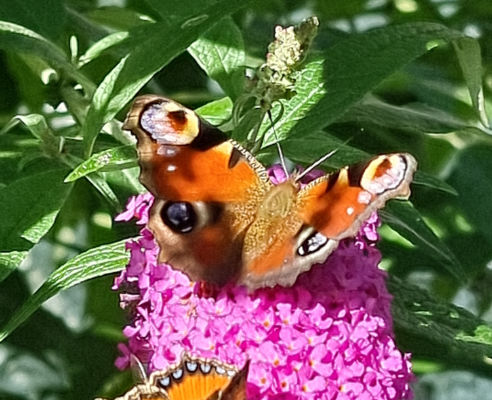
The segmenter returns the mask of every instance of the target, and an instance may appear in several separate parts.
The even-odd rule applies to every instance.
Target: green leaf
[[[459,153],[449,180],[457,190],[459,194],[458,200],[460,204],[470,221],[480,231],[490,244],[492,244],[492,209],[491,205],[492,193],[492,147],[483,144],[479,144],[466,148]]]
[[[412,351],[416,356],[436,358],[445,361],[450,361],[464,365],[471,363],[484,366],[492,355],[492,328],[483,321],[464,309],[436,299],[427,292],[417,287],[401,281],[397,278],[390,275],[387,282],[388,288],[393,295],[392,312],[396,330],[399,340],[406,347],[411,346]]]
[[[286,156],[292,161],[306,165],[309,165],[322,156],[336,149],[336,153],[320,165],[329,169],[337,169],[369,158],[370,154],[359,149],[352,147],[336,137],[324,131],[319,131],[303,137],[287,137],[282,143],[282,148]],[[419,170],[414,175],[413,183],[451,194],[456,196],[457,192],[452,186],[434,176]]]
[[[171,23],[177,20],[181,20],[191,18],[198,13],[200,14],[216,0],[188,0],[184,2],[180,0],[145,0],[149,5],[162,19]],[[172,12],[168,11],[172,10]]]
[[[211,124],[215,126],[220,125],[226,121],[231,118],[233,107],[232,100],[228,97],[224,97],[224,98],[210,102],[199,108],[194,111],[202,118]]]
[[[318,131],[302,137],[298,137],[290,136],[281,143],[283,151],[290,160],[307,165],[309,165],[322,156],[336,149],[336,153],[321,165],[330,169],[338,169],[347,165],[369,158],[370,154],[351,146],[334,136],[324,131]]]
[[[3,187],[19,178],[19,167],[25,158],[29,158],[39,154],[40,142],[36,139],[27,135],[20,135],[13,132],[12,133],[0,134],[0,188],[4,188]]]
[[[41,1],[35,0],[26,0],[20,1],[0,0],[0,20],[12,22],[37,32],[42,35],[49,37],[55,40],[59,38],[64,26],[66,14],[65,9],[61,0],[45,0]]]
[[[183,19],[170,26],[167,22],[160,22],[141,27],[130,34],[135,44],[133,50],[106,76],[101,85],[103,86],[93,100],[87,114],[87,120],[82,129],[86,148],[86,156],[90,155],[95,140],[104,123],[112,119],[151,78],[158,71],[183,51],[194,41],[223,17],[232,13],[247,5],[249,1],[231,0],[221,0],[210,6],[194,17]]]
[[[79,59],[79,63],[78,64],[79,68],[88,63],[89,63],[100,56],[111,47],[124,42],[129,36],[129,32],[124,31],[122,32],[116,32],[106,36],[92,45]]]
[[[47,300],[59,292],[91,279],[108,274],[121,271],[126,265],[129,259],[129,255],[125,249],[125,243],[127,240],[117,242],[100,246],[89,250],[73,258],[53,272],[50,276],[36,292],[28,298],[26,302],[20,307],[6,324],[0,330],[0,343],[8,336],[43,304]]]
[[[104,178],[97,173],[95,173],[90,175],[86,175],[86,179],[95,187],[107,202],[111,205],[114,210],[119,211],[121,210],[121,204],[116,195]]]
[[[70,67],[65,54],[60,48],[39,34],[20,25],[4,21],[0,21],[0,47],[7,50],[15,50],[35,55],[49,62],[51,65],[61,67]]]
[[[9,274],[17,268],[27,255],[29,253],[26,251],[14,251],[12,252],[0,252],[0,282],[4,280]]]
[[[442,110],[422,104],[411,104],[404,106],[397,106],[384,102],[373,96],[368,95],[360,102],[350,108],[338,122],[353,121],[376,124],[385,127],[399,129],[405,129],[413,131],[428,133],[447,133],[470,128],[475,129],[480,127],[470,125],[469,121],[464,121]]]
[[[56,168],[47,171],[43,170],[11,182],[0,190],[0,217],[2,221],[0,225],[0,251],[4,252],[28,250],[44,236],[51,227],[71,188],[70,184],[63,183],[63,178],[68,171],[64,168]]]
[[[413,184],[419,185],[427,187],[447,193],[448,193],[454,196],[458,196],[457,190],[452,186],[438,178],[432,175],[419,170],[415,174],[413,180]]]
[[[128,56],[126,56],[106,75],[104,79],[95,91],[92,101],[88,110],[84,124],[81,130],[81,134],[83,138],[85,146],[85,155],[90,156],[91,155],[96,138],[105,123],[112,119],[118,110],[110,110],[110,95],[114,89],[115,83],[125,64],[127,62]]]
[[[53,133],[48,125],[45,116],[38,114],[30,114],[28,115],[18,115],[13,118],[10,123],[5,126],[0,133],[1,134],[8,131],[12,128],[19,122],[26,126],[33,135],[34,136],[42,141],[44,149],[51,155],[57,155],[59,148],[59,140]]]
[[[154,22],[154,20],[148,16],[140,13],[130,8],[123,8],[119,6],[108,6],[90,10],[87,14],[89,18],[103,26],[108,26],[118,30],[127,30],[139,25],[145,24],[150,22]]]
[[[143,193],[148,190],[141,184],[139,180],[140,168],[137,166],[130,168],[126,168],[123,170],[119,170],[103,172],[102,175],[107,182],[116,187],[121,188],[125,188],[128,193]],[[121,206],[116,210],[121,212]]]
[[[242,93],[244,84],[245,74],[244,68],[245,58],[244,45],[242,35],[239,29],[232,19],[229,17],[222,20],[208,31],[188,48],[188,51],[209,77],[217,81],[226,94],[234,100]]]
[[[409,240],[427,254],[438,262],[450,273],[459,280],[463,282],[467,282],[467,277],[459,261],[453,253],[434,233],[427,225],[418,211],[413,206],[410,202],[402,201],[391,201],[386,205],[384,209],[379,210],[378,212],[384,222],[397,232]]]
[[[80,164],[65,178],[65,182],[72,182],[94,172],[101,170],[105,171],[123,169],[129,167],[135,166],[137,161],[136,151],[134,145],[128,145],[112,148],[93,155],[87,160],[84,161]]]
[[[55,69],[59,69],[64,71],[78,81],[85,88],[88,93],[92,93],[93,87],[93,83],[71,65],[64,52],[56,45],[37,33],[17,24],[8,22],[0,21],[0,49],[9,50],[15,53],[25,53],[34,55],[44,60]]]
[[[462,37],[461,33],[433,23],[409,23],[376,29],[365,33],[353,35],[338,41],[320,56],[309,62],[301,72],[296,85],[297,95],[284,104],[284,111],[280,121],[274,126],[277,136],[280,140],[288,134],[301,137],[326,126],[342,116],[345,111],[383,80],[405,65],[428,51],[430,42],[438,39],[449,41]],[[269,122],[265,122],[262,129],[266,132],[265,145],[275,142],[275,136],[271,130]],[[280,107],[276,106],[272,114],[278,113]]]
[[[488,119],[485,108],[485,102],[482,84],[482,78],[483,72],[480,45],[477,40],[469,37],[463,37],[453,42],[454,47],[469,91],[473,106],[477,112],[481,122],[485,127],[490,128]]]

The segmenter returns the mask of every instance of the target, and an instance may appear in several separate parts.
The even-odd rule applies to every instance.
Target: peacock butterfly
[[[288,286],[294,283],[298,275],[316,263],[324,262],[342,239],[354,236],[371,213],[384,205],[388,199],[409,196],[411,182],[417,163],[411,154],[397,153],[377,156],[365,162],[345,167],[335,173],[325,175],[302,187],[294,174],[278,185],[271,184],[266,170],[251,153],[219,130],[199,118],[196,113],[172,100],[154,95],[144,95],[135,100],[124,124],[137,138],[141,182],[156,197],[150,212],[149,226],[160,247],[159,262],[165,262],[186,273],[192,280],[209,282],[220,285],[233,281],[253,289],[278,285]]]

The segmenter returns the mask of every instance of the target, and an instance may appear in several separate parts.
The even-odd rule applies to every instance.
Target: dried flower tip
[[[275,41],[268,46],[267,60],[266,64],[272,71],[287,75],[293,72],[296,66],[302,62],[311,43],[316,35],[319,22],[315,16],[302,21],[297,27],[290,26],[286,28],[279,26],[275,27]]]

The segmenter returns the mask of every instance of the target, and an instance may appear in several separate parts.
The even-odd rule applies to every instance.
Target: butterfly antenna
[[[314,169],[316,168],[325,161],[331,157],[343,146],[344,146],[350,142],[353,138],[354,137],[350,137],[337,148],[324,155],[308,167],[295,178],[295,182],[298,182]]]
[[[334,150],[326,154],[319,159],[313,163],[295,178],[295,182],[298,182],[314,169],[336,153],[339,150],[337,149]]]
[[[281,164],[281,165],[286,177],[288,177],[289,173],[287,169],[284,155],[282,149],[280,145],[279,140],[274,127],[274,122],[272,118],[272,115],[270,110],[267,111],[267,112],[269,119],[271,123],[272,129],[276,140],[276,144]]]

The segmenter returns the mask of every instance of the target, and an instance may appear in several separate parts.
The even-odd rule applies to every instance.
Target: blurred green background
[[[232,26],[244,57],[242,64],[251,72],[262,63],[276,24],[288,26],[314,14],[320,19],[320,30],[313,46],[313,57],[336,54],[341,58],[328,60],[342,71],[348,69],[348,76],[329,75],[333,104],[353,91],[357,95],[325,120],[321,115],[318,132],[309,127],[313,140],[285,135],[285,152],[295,162],[310,162],[339,142],[353,138],[334,159],[332,168],[359,158],[358,149],[370,153],[409,151],[417,157],[421,171],[411,199],[418,212],[406,203],[392,205],[382,215],[392,225],[382,227],[382,266],[390,272],[390,289],[395,297],[394,315],[397,340],[403,351],[412,352],[417,380],[414,385],[416,399],[492,399],[492,329],[492,166],[492,137],[486,113],[490,112],[492,84],[492,2],[488,0],[335,0],[286,1],[274,0],[225,5],[222,16],[232,14]],[[0,2],[0,45],[0,127],[5,127],[0,135],[0,206],[3,224],[0,230],[0,323],[4,333],[26,318],[25,322],[0,344],[0,399],[90,399],[96,395],[118,393],[131,382],[131,375],[118,372],[113,365],[126,316],[118,307],[118,294],[110,290],[114,276],[105,273],[125,265],[119,245],[118,261],[95,275],[104,275],[75,286],[55,277],[38,298],[31,296],[57,268],[88,249],[138,235],[135,224],[112,222],[130,195],[140,191],[134,157],[124,154],[111,165],[71,184],[62,183],[67,174],[89,155],[80,133],[101,132],[92,150],[96,153],[130,143],[119,127],[128,108],[123,101],[98,122],[102,129],[91,128],[98,113],[91,95],[102,81],[111,91],[113,82],[103,80],[126,54],[134,54],[141,41],[127,39],[152,37],[149,27],[157,21],[172,33],[155,42],[154,53],[170,52],[161,69],[142,83],[143,91],[163,94],[194,109],[231,94],[222,80],[212,79],[195,51],[183,51],[203,33],[198,31],[174,45],[173,25],[210,5],[223,6],[220,1],[30,0]],[[447,27],[446,34],[427,41],[428,50],[396,67],[395,54],[406,54],[390,51],[405,39],[409,50],[412,43],[390,27],[418,22],[437,23]],[[350,68],[357,69],[358,55],[369,64],[366,80],[378,74],[374,87],[358,89],[358,76],[350,77]],[[230,106],[209,111],[209,117],[223,121],[231,112]],[[380,29],[372,41],[345,42],[374,29]],[[408,24],[407,37],[425,37],[425,29]],[[273,160],[276,150],[270,145],[260,151],[261,160]],[[464,35],[477,40],[449,43],[442,36]],[[136,61],[145,68],[149,61],[144,56]],[[132,82],[118,76],[117,84]],[[93,277],[82,272],[79,281]],[[25,314],[17,314],[23,303]],[[16,115],[31,116],[13,120]],[[87,111],[92,102],[95,112]]]

